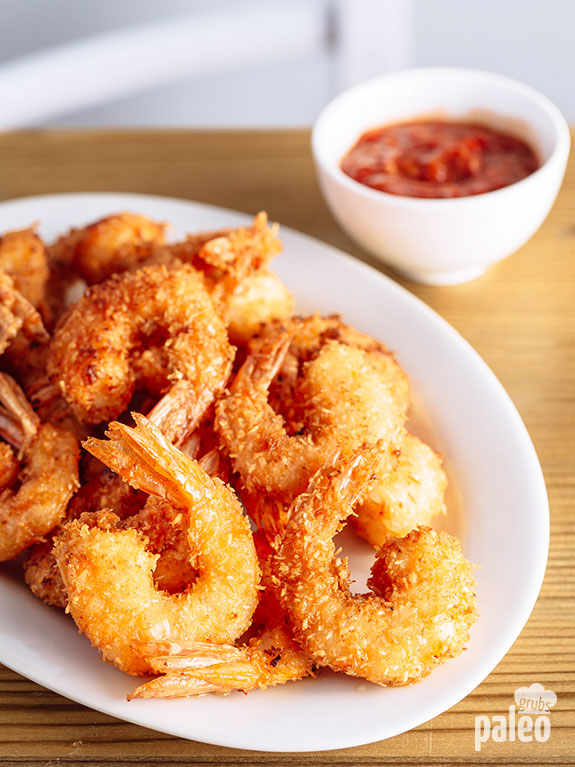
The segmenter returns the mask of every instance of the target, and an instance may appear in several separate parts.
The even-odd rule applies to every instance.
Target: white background
[[[43,113],[22,118],[23,125],[163,125],[186,126],[290,126],[311,124],[324,104],[342,88],[378,73],[405,66],[440,65],[467,66],[496,71],[518,78],[544,92],[559,106],[569,121],[575,121],[575,0],[560,0],[382,0],[291,0],[292,8],[305,4],[307,13],[316,11],[324,26],[317,40],[300,44],[298,32],[286,27],[286,35],[293,35],[293,56],[271,56],[255,65],[229,55],[230,43],[222,44],[217,34],[208,42],[215,59],[221,58],[222,66],[201,68],[129,95],[112,94],[98,103],[80,107],[72,102],[52,114]],[[244,0],[103,0],[90,2],[74,0],[0,0],[0,96],[3,71],[7,80],[18,81],[11,66],[33,55],[76,41],[167,19],[193,19],[222,12],[216,28],[226,31],[226,15],[244,11],[247,23],[256,5]],[[153,69],[162,59],[162,51],[146,48],[132,58],[133,66]],[[261,0],[268,10],[277,8],[277,15],[267,27],[276,35],[283,30],[282,0]],[[55,92],[81,78],[72,62],[66,66],[66,81],[52,80]],[[30,104],[47,89],[28,79],[21,89]],[[4,100],[2,111],[8,116],[12,104]],[[192,28],[190,48],[196,44]],[[46,72],[46,65],[40,61],[39,68]],[[88,101],[91,86],[86,80]],[[257,48],[260,32],[252,44]]]

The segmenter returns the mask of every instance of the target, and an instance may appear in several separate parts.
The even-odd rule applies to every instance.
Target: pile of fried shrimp
[[[339,316],[295,316],[293,296],[268,266],[281,249],[277,228],[260,212],[250,226],[194,234],[170,243],[167,224],[124,211],[66,233],[49,245],[32,228],[3,234],[0,245],[0,562],[18,558],[31,592],[46,603],[67,612],[105,660],[129,674],[154,678],[141,684],[129,698],[172,697],[251,690],[316,676],[325,667],[384,686],[412,684],[464,650],[477,614],[473,566],[464,558],[458,539],[428,526],[432,518],[444,513],[447,481],[440,456],[406,429],[410,382],[391,352],[380,342],[345,324]],[[347,522],[376,550],[366,593],[352,593],[350,569],[333,539]]]

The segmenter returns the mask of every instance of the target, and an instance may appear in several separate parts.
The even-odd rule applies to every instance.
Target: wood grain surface
[[[119,721],[66,700],[0,666],[0,765],[169,765],[196,764],[360,765],[399,764],[438,765],[461,764],[575,764],[575,527],[574,523],[575,387],[574,331],[575,327],[575,163],[572,157],[563,188],[550,216],[535,237],[517,253],[468,285],[444,288],[403,284],[447,319],[476,348],[505,386],[529,429],[545,473],[551,506],[551,540],[549,564],[541,594],[529,621],[510,652],[485,681],[458,705],[426,724],[400,736],[367,746],[317,754],[272,754],[232,750],[174,738]],[[0,195],[2,199],[54,192],[103,191],[150,193],[196,200],[251,212],[266,208],[271,218],[321,239],[371,262],[339,229],[325,207],[316,184],[309,148],[309,135],[306,131],[222,132],[61,132],[12,133],[0,136]],[[551,715],[551,737],[547,743],[488,742],[478,755],[474,750],[474,719],[477,714],[506,714],[517,686],[539,682],[555,691],[559,699]]]

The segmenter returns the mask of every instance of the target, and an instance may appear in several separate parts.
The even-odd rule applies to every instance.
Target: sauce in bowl
[[[478,124],[437,120],[420,120],[388,125],[366,131],[342,159],[341,168],[344,173],[365,186],[394,195],[424,198],[450,198],[477,195],[504,187],[519,181],[537,170],[540,164],[534,151],[527,143],[512,135]]]

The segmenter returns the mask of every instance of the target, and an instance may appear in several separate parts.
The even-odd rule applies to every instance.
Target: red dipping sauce
[[[341,161],[341,171],[365,186],[394,195],[424,198],[452,198],[481,194],[513,184],[537,170],[539,162],[532,148],[523,141],[511,135],[477,124],[436,120],[422,120],[389,125],[365,131]]]

